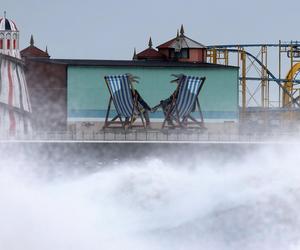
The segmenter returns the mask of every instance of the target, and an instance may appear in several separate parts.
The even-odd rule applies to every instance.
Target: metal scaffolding
[[[289,108],[300,108],[300,89],[298,86],[300,82],[297,78],[300,71],[300,41],[283,42],[279,41],[278,44],[253,44],[231,45],[218,45],[208,46],[207,62],[228,65],[232,65],[240,67],[240,74],[239,78],[240,82],[241,101],[240,104],[242,109],[245,113],[247,107],[253,106],[257,107],[266,108],[278,107]],[[284,78],[281,76],[283,71],[287,72]]]

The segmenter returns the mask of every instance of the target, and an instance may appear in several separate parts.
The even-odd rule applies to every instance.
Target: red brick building
[[[207,48],[202,44],[193,40],[185,35],[183,26],[181,26],[180,33],[178,31],[176,37],[156,47],[158,49],[156,50],[152,48],[152,41],[150,37],[149,44],[149,48],[137,54],[134,54],[134,60],[162,60],[169,61],[188,62],[205,63],[207,54]]]
[[[134,53],[133,60],[157,60],[162,61],[160,60],[165,60],[167,59],[166,56],[160,53],[152,47],[152,41],[151,37],[150,37],[148,45],[148,48],[137,54],[136,55],[136,50]]]

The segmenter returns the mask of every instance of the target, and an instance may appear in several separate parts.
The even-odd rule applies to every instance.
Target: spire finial
[[[179,30],[177,28],[177,34],[176,38],[179,38]]]
[[[148,44],[149,48],[153,48],[152,47],[153,43],[152,45],[152,40],[150,36],[149,43]]]
[[[133,58],[133,60],[137,60],[136,48],[134,48],[134,52],[132,60]]]
[[[34,46],[34,42],[33,35],[31,35],[30,40],[30,46]]]
[[[180,30],[180,35],[183,36],[184,36],[184,28],[182,23]]]
[[[46,49],[45,51],[48,55],[48,49],[46,44]]]
[[[4,19],[6,19],[6,11],[4,11]]]

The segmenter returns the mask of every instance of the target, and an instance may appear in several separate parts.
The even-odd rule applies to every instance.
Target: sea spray
[[[222,250],[227,249],[274,249],[297,249],[300,238],[300,170],[297,166],[300,156],[293,154],[284,148],[262,147],[260,149],[247,153],[241,158],[230,158],[223,162],[212,157],[203,157],[200,152],[177,163],[162,156],[157,157],[151,156],[136,160],[121,160],[96,168],[91,171],[81,171],[79,165],[71,161],[63,163],[69,166],[60,165],[62,169],[51,171],[49,166],[38,164],[32,158],[26,161],[25,155],[0,159],[0,249],[19,250],[23,249],[44,250],[125,249],[157,250],[202,249]],[[83,165],[95,164],[96,158]]]

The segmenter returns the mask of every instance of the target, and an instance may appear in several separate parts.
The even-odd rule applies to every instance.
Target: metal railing
[[[68,142],[66,141],[74,142],[78,141],[93,142],[297,142],[300,137],[300,133],[254,133],[236,133],[212,132],[200,130],[178,130],[176,129],[172,130],[168,129],[164,130],[145,130],[142,129],[138,130],[103,130],[96,132],[76,131],[37,132],[25,135],[23,134],[12,136],[0,134],[0,141],[32,141],[53,142],[51,141],[60,142]]]

